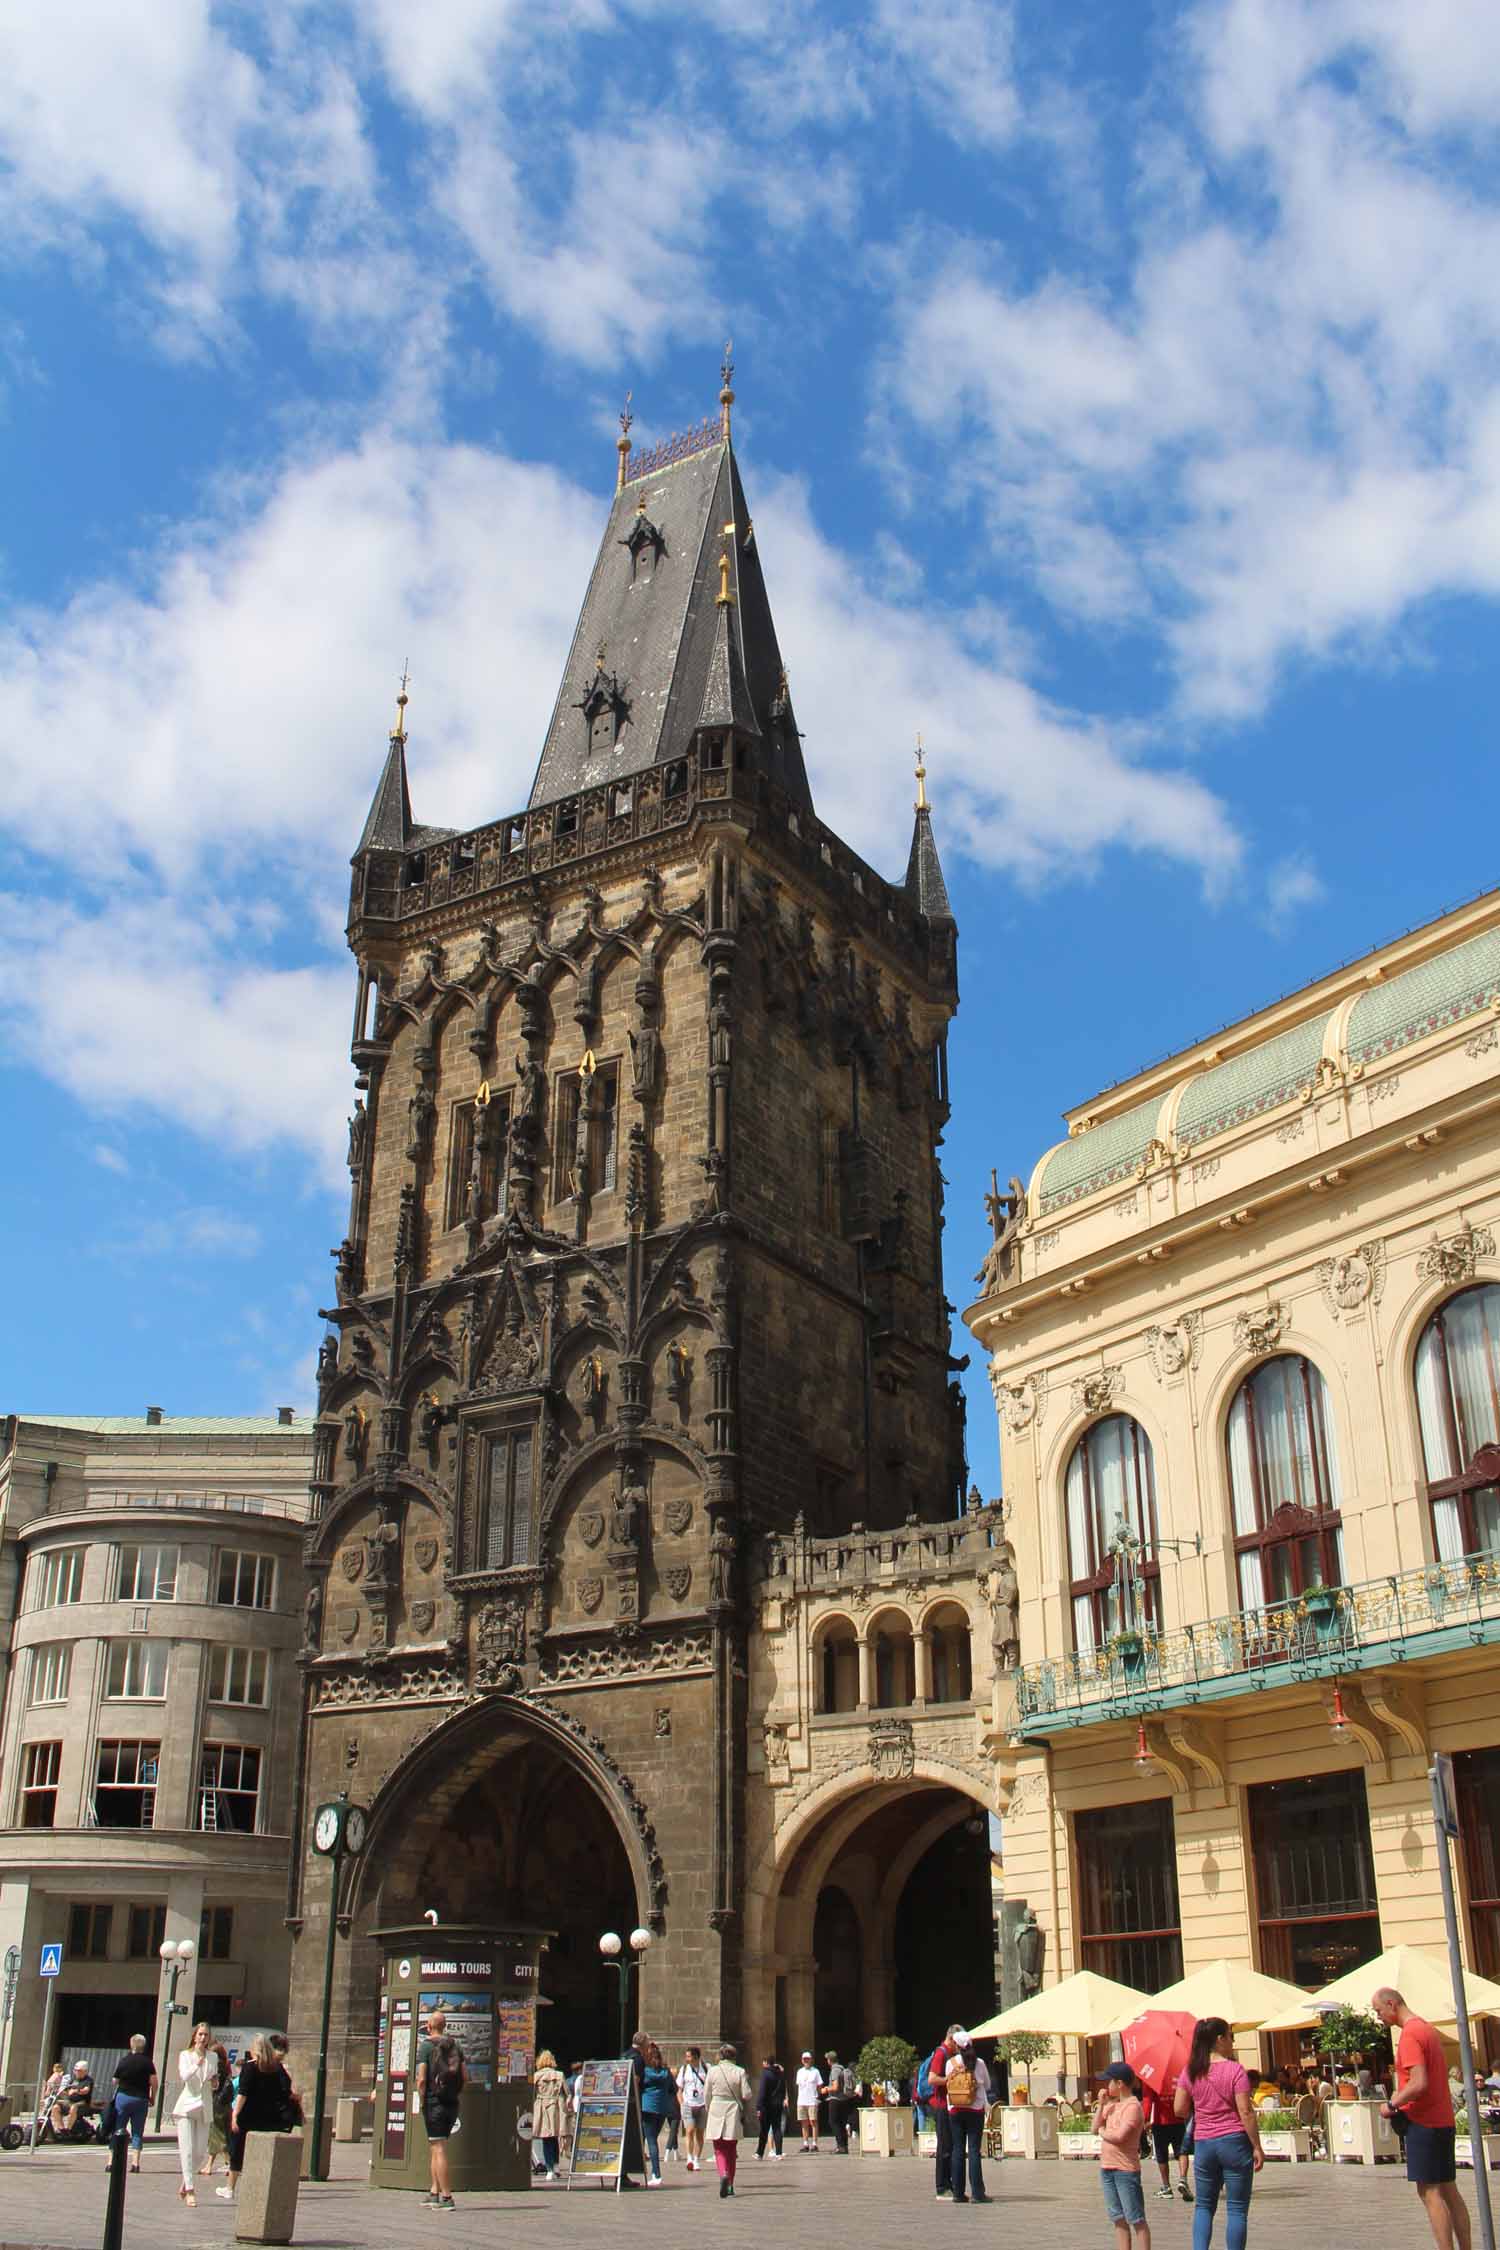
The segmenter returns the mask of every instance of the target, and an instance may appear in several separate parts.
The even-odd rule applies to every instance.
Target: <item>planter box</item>
[[[1010,2107],[1002,2113],[1002,2146],[1005,2157],[1018,2157],[1029,2160],[1055,2159],[1058,2155],[1057,2116],[1050,2108]]]
[[[1260,2138],[1266,2159],[1283,2159],[1294,2163],[1311,2161],[1310,2135],[1305,2128],[1295,2128],[1287,2130],[1262,2131]]]
[[[1480,2142],[1484,2152],[1485,2169],[1493,2171],[1500,2168],[1500,2139],[1486,2134]],[[1473,2139],[1468,2136],[1459,2136],[1455,2142],[1456,2163],[1473,2168],[1475,2161]]]
[[[853,2145],[859,2155],[893,2156],[912,2152],[913,2139],[909,2104],[862,2107],[858,2113],[858,2132],[853,2138]]]
[[[1099,2135],[1091,2132],[1075,2132],[1059,2131],[1056,2139],[1059,2158],[1097,2159],[1100,2147]]]
[[[1336,2163],[1349,2161],[1369,2163],[1398,2160],[1401,2154],[1400,2147],[1389,2120],[1381,2116],[1378,2102],[1334,2101],[1325,2104],[1324,2115],[1330,2155]]]

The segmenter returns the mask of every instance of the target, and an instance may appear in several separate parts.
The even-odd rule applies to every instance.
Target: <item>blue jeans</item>
[[[967,2191],[977,2198],[983,2198],[985,2192],[981,2163],[981,2139],[985,2114],[982,2110],[957,2109],[949,2112],[951,2143],[951,2182],[954,2201],[962,2201]],[[965,2161],[967,2153],[968,2189],[965,2188]]]
[[[143,2133],[149,2110],[149,2098],[144,2095],[130,2095],[117,2091],[113,2098],[114,2117],[113,2130],[129,2129],[131,2148],[139,2153],[143,2144]]]
[[[1194,2149],[1195,2197],[1192,2250],[1210,2250],[1215,2215],[1222,2186],[1227,2202],[1226,2250],[1243,2250],[1247,2239],[1248,2215],[1253,2179],[1253,2153],[1248,2134],[1242,2132],[1196,2140]]]
[[[645,2168],[648,2176],[661,2179],[661,2161],[659,2139],[662,2128],[667,2120],[661,2112],[642,2112],[642,2125],[646,2149],[647,2164]]]

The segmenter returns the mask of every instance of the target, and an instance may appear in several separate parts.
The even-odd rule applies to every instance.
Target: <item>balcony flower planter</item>
[[[1122,1633],[1115,1636],[1109,1644],[1110,1655],[1117,1661],[1127,1678],[1138,1678],[1144,1674],[1146,1657],[1144,1637],[1135,1633]]]
[[[1325,1618],[1336,1613],[1341,1598],[1336,1588],[1321,1587],[1310,1590],[1303,1596],[1306,1609],[1314,1618]]]

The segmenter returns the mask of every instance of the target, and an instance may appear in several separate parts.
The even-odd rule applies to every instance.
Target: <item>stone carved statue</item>
[[[1019,1634],[1019,1585],[1014,1563],[1014,1549],[1007,1540],[997,1550],[997,1565],[989,1576],[988,1595],[991,1611],[993,1659],[997,1671],[1013,1669],[1020,1661]]]
[[[320,1645],[323,1604],[323,1589],[321,1581],[315,1580],[308,1587],[304,1603],[304,1624],[303,1643],[305,1647],[316,1650]]]
[[[1009,1271],[1014,1243],[1026,1218],[1026,1189],[1018,1176],[1010,1176],[1007,1193],[1003,1195],[998,1191],[996,1176],[992,1171],[992,1189],[983,1201],[992,1226],[992,1244],[975,1279],[985,1289],[994,1289]]]
[[[726,1527],[720,1526],[714,1529],[710,1542],[708,1596],[710,1604],[731,1604],[734,1599],[734,1575],[736,1542],[733,1532]]]
[[[430,1087],[424,1079],[420,1079],[408,1104],[409,1132],[407,1155],[411,1161],[420,1160],[425,1154],[431,1142],[436,1120],[436,1103]]]
[[[337,1337],[330,1334],[324,1337],[319,1349],[317,1365],[317,1380],[320,1393],[326,1391],[337,1377],[339,1358],[339,1346]]]
[[[610,1535],[612,1546],[627,1547],[636,1545],[646,1500],[644,1488],[637,1483],[631,1482],[622,1485],[618,1495],[611,1503]]]
[[[1034,1911],[1028,1905],[1015,1934],[1015,1944],[1018,1978],[1023,1998],[1029,1998],[1041,1989],[1046,1943],[1045,1934],[1037,1922]]]
[[[368,1122],[368,1113],[362,1100],[356,1098],[353,1113],[348,1122],[347,1166],[351,1174],[357,1173],[363,1164]]]
[[[517,1126],[538,1127],[542,1119],[545,1096],[545,1075],[541,1067],[524,1052],[518,1052],[516,1057],[517,1091],[515,1105],[514,1122]]]
[[[398,1523],[385,1518],[366,1539],[365,1588],[390,1589],[394,1582],[400,1533]]]

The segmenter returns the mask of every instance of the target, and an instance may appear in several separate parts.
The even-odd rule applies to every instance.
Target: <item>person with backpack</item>
[[[785,2072],[777,2059],[768,2056],[763,2063],[756,2095],[756,2104],[760,2127],[756,2154],[757,2162],[765,2157],[768,2141],[773,2143],[773,2161],[783,2161],[783,2139],[786,2086]]]
[[[836,2153],[848,2155],[848,2135],[851,2116],[857,2111],[858,2087],[853,2068],[840,2062],[836,2052],[830,2049],[825,2056],[827,2074],[825,2081],[829,2125],[834,2136]]]
[[[664,2062],[659,2045],[651,2040],[644,2049],[644,2069],[640,2091],[640,2106],[646,2158],[646,2187],[661,2187],[660,2133],[663,2125],[679,2112],[678,2092],[674,2074]]]
[[[946,2086],[948,2065],[958,2052],[956,2041],[959,2027],[951,2027],[918,2074],[919,2087],[925,2077],[927,2086],[926,2099],[936,2133],[936,2198],[941,2199],[950,2194],[952,2145]]]
[[[446,2016],[438,2010],[426,2018],[427,2037],[418,2048],[415,2093],[429,2141],[430,2187],[425,2206],[450,2211],[456,2208],[452,2193],[448,2142],[458,2123],[461,2096],[466,2077],[462,2056],[455,2042],[446,2035]]]
[[[951,2158],[951,2197],[954,2204],[988,2202],[982,2170],[982,2132],[988,2109],[989,2081],[987,2066],[975,2051],[970,2033],[957,2027],[948,2034],[954,2049],[947,2062],[943,2083],[947,2102]]]

